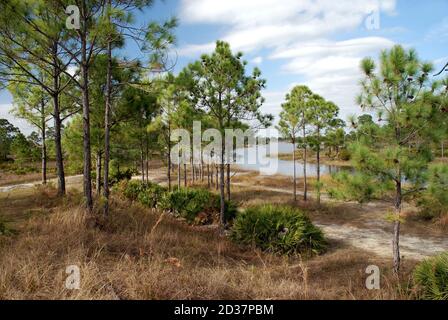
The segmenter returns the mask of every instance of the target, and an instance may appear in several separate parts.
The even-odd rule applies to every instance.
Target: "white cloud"
[[[8,120],[10,123],[19,128],[22,133],[26,135],[30,134],[33,130],[35,130],[31,125],[24,120],[16,117],[9,113],[11,112],[12,106],[11,104],[0,104],[0,118]]]
[[[223,35],[222,39],[230,43],[235,50],[249,51],[261,48],[275,48],[282,45],[290,45],[299,41],[309,40],[362,26],[365,19],[372,11],[377,10],[393,14],[395,7],[395,0],[366,0],[362,1],[342,0],[338,1],[330,0],[232,0],[223,1],[209,0],[185,0],[181,1],[180,17],[184,23],[198,23],[223,25],[229,28],[228,32]],[[181,52],[191,54],[200,53],[204,46],[208,48],[212,43],[203,45],[189,45],[186,50],[181,49]]]
[[[355,104],[355,97],[359,90],[359,81],[361,77],[359,66],[361,59],[367,56],[371,56],[376,57],[382,49],[390,48],[394,43],[388,39],[376,37],[366,37],[341,41],[332,41],[324,39],[319,41],[314,41],[307,44],[279,49],[272,54],[271,58],[276,59],[284,58],[291,60],[283,66],[284,72],[301,75],[305,78],[306,84],[314,91],[322,95],[327,99],[336,103],[341,108],[341,116],[344,120],[348,115],[360,111]]]
[[[226,31],[220,39],[230,43],[233,50],[252,52],[264,49],[269,53],[267,59],[285,60],[280,72],[299,75],[303,84],[307,85],[313,90],[340,105],[342,117],[357,110],[354,102],[356,94],[359,90],[358,82],[360,77],[359,62],[365,56],[377,56],[381,49],[392,47],[393,42],[383,37],[365,37],[340,41],[330,40],[335,35],[339,35],[344,32],[365,28],[365,20],[374,11],[391,15],[395,14],[396,0],[366,0],[362,1],[342,0],[338,1],[330,0],[229,0],[225,1],[207,0],[181,0],[180,17],[184,23],[197,24],[213,24],[224,27]],[[264,110],[278,115],[286,90],[290,90],[291,85],[282,92],[269,92]],[[191,44],[180,49],[182,54],[192,56],[213,50],[214,42],[203,44]]]
[[[256,56],[258,57],[253,58],[250,62],[256,65],[260,65],[263,61],[263,58],[260,56]]]

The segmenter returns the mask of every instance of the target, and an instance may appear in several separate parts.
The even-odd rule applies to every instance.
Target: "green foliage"
[[[418,202],[418,206],[420,207],[420,215],[424,218],[430,219],[440,217],[443,215],[448,214],[448,165],[444,164],[438,164],[430,166],[428,177],[428,185]]]
[[[146,187],[146,186],[143,182],[135,180],[134,180],[129,181],[125,180],[118,184],[118,190],[121,191],[124,196],[130,200],[134,201],[138,199],[140,193],[145,191]]]
[[[0,236],[10,236],[14,234],[16,232],[8,227],[1,217],[0,215]]]
[[[303,132],[308,121],[307,112],[309,101],[313,94],[309,88],[305,86],[297,86],[292,89],[291,93],[286,94],[286,101],[282,105],[282,110],[280,114],[280,119],[278,129],[281,133],[283,137],[288,138],[291,142],[295,143],[300,130],[304,140],[306,136],[306,132]]]
[[[152,208],[156,208],[164,197],[168,190],[168,189],[157,184],[153,184],[149,183],[151,184],[146,184],[142,190],[138,195],[137,200],[142,204],[148,207]]]
[[[328,193],[330,197],[346,201],[356,201],[360,203],[364,203],[370,200],[378,198],[384,195],[384,193],[393,188],[393,185],[378,182],[375,177],[361,172],[352,172],[344,170],[332,175],[332,182],[335,185],[328,189]]]
[[[344,149],[341,149],[338,155],[338,158],[341,160],[345,161],[349,161],[351,158],[351,154],[348,150],[347,148],[342,148]]]
[[[129,181],[123,181],[118,184],[117,190],[130,200],[139,202],[146,206],[153,208],[157,207],[163,210],[169,211],[178,216],[185,218],[189,223],[200,224],[209,224],[213,222],[218,218],[220,210],[220,200],[219,196],[205,189],[182,189],[171,192],[168,192],[167,188],[151,183],[147,184],[140,181],[133,180]],[[225,219],[228,223],[235,218],[237,211],[237,206],[232,202],[226,202]]]
[[[180,189],[166,194],[161,203],[161,208],[172,212],[186,219],[188,222],[198,224],[205,224],[213,222],[218,217],[220,210],[220,197],[217,195],[205,189]],[[225,221],[230,222],[236,215],[237,209],[235,204],[227,202],[226,204],[225,217]]]
[[[232,228],[231,237],[236,243],[247,245],[252,245],[271,252],[288,254],[301,253],[320,253],[325,250],[326,244],[322,231],[313,225],[309,218],[299,210],[288,206],[282,206],[265,205],[261,206],[250,207],[236,217]]]
[[[11,152],[11,145],[13,142],[16,135],[20,133],[19,129],[15,127],[6,119],[0,119],[0,161],[6,161]]]
[[[11,144],[11,148],[10,152],[15,162],[22,164],[28,162],[38,161],[40,158],[40,152],[39,148],[35,145],[21,133],[18,133]]]
[[[448,253],[443,253],[438,256],[428,259],[420,263],[416,268],[414,272],[414,281],[423,299],[434,300],[448,300]]]

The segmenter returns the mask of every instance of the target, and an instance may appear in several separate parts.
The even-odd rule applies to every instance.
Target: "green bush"
[[[161,208],[170,211],[179,216],[185,218],[188,222],[198,224],[208,224],[214,222],[219,217],[220,207],[220,197],[205,189],[180,189],[166,194],[161,203]],[[236,216],[237,208],[235,204],[231,202],[226,202],[225,220],[229,222]]]
[[[120,183],[118,187],[121,192],[124,196],[130,200],[134,201],[138,199],[140,193],[144,191],[147,187],[147,185],[140,181],[135,180],[131,180],[129,181],[125,180]]]
[[[0,218],[0,236],[9,236],[13,234],[14,233],[11,229],[7,227],[6,223],[3,221],[1,217]]]
[[[343,149],[341,149],[338,156],[340,160],[345,161],[349,161],[351,159],[351,155],[349,151],[345,148]]]
[[[156,184],[150,184],[148,185],[147,185],[142,189],[138,195],[137,200],[142,204],[149,207],[153,208],[157,207],[159,203],[164,196],[167,192],[167,188],[161,186]]]
[[[419,213],[420,217],[426,220],[430,220],[435,218],[439,218],[447,214],[448,214],[448,165],[444,164],[436,164],[430,166],[428,174],[428,185],[426,190],[421,195],[417,202],[417,204],[420,209]]]
[[[250,207],[236,217],[231,232],[231,237],[235,242],[245,245],[254,245],[264,250],[276,253],[292,254],[297,253],[320,253],[325,250],[326,244],[322,231],[313,225],[309,218],[299,210],[291,207],[285,206],[264,205],[260,206]]]
[[[414,281],[418,288],[423,299],[434,300],[448,300],[448,252],[447,252],[426,260],[420,263],[416,268],[414,272]]]
[[[110,185],[114,185],[124,180],[131,180],[133,175],[137,174],[136,170],[134,169],[127,168],[127,169],[119,171],[117,170],[111,170],[110,175]]]

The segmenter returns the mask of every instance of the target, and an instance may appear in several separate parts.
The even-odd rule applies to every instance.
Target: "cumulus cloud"
[[[298,75],[313,90],[338,104],[344,116],[355,111],[354,98],[358,90],[359,73],[359,62],[365,55],[377,56],[380,50],[391,47],[394,42],[382,37],[364,37],[339,41],[331,40],[335,35],[363,28],[367,17],[372,17],[372,13],[395,14],[396,0],[366,0],[362,1],[342,0],[338,1],[330,0],[229,0],[225,1],[205,0],[181,0],[180,17],[184,23],[222,26],[226,31],[220,38],[230,43],[233,49],[247,52],[268,51],[268,57],[256,57],[260,62],[264,59],[278,60],[283,63],[281,72]],[[194,56],[200,53],[213,51],[214,43],[204,43],[202,44],[191,44],[181,48],[180,54]],[[278,111],[285,92],[272,92],[267,100],[265,108],[274,111]],[[290,89],[290,85],[285,91]]]

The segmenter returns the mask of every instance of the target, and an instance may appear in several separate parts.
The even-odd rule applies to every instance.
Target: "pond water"
[[[289,176],[293,176],[293,170],[294,166],[292,160],[279,160],[277,156],[279,154],[292,153],[294,149],[293,143],[281,142],[265,145],[251,146],[244,148],[236,149],[236,163],[239,168],[247,170],[257,171],[261,174],[269,175],[278,174]],[[321,164],[320,167],[321,175],[334,173],[343,170],[350,170],[350,167],[333,166]],[[313,163],[307,163],[307,176],[312,177],[317,176],[317,164]],[[298,178],[303,177],[303,164],[300,159],[296,161],[296,175]]]

